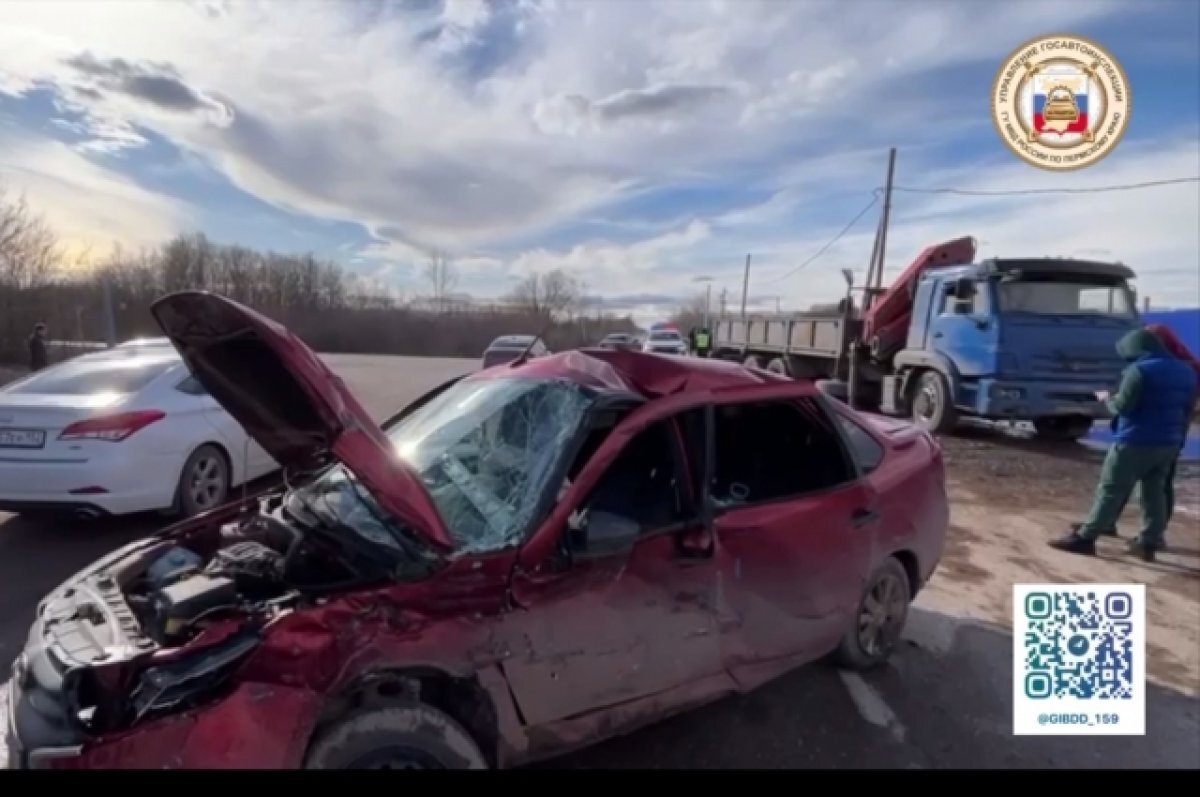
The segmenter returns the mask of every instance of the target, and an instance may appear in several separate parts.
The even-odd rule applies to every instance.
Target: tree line
[[[498,301],[486,305],[452,293],[459,279],[453,263],[441,253],[431,253],[422,273],[430,292],[406,299],[383,294],[379,288],[332,261],[305,254],[284,254],[213,242],[201,233],[182,234],[154,248],[133,252],[116,247],[98,262],[77,254],[73,261],[48,223],[21,197],[14,197],[0,186],[0,362],[23,362],[27,338],[35,322],[46,322],[52,340],[105,341],[110,329],[118,340],[160,334],[148,310],[155,298],[180,290],[198,289],[216,292],[253,308],[282,323],[320,352],[475,357],[498,335],[543,332],[551,350],[593,345],[608,332],[636,332],[632,317],[588,312],[584,286],[576,277],[560,270],[526,276]]]

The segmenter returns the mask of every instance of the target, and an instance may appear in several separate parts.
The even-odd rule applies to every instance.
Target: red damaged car
[[[938,564],[949,519],[942,454],[932,437],[903,422],[861,416],[802,383],[727,362],[610,350],[573,351],[492,368],[439,386],[380,427],[310,349],[276,323],[222,297],[189,291],[160,299],[152,312],[203,385],[285,469],[285,487],[190,520],[107,555],[44,598],[11,682],[8,728],[12,767],[503,768],[563,753],[764,682],[832,652],[844,667],[865,668],[884,662],[898,640],[911,601]]]

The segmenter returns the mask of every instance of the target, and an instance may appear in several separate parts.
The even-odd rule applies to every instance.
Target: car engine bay
[[[331,533],[315,533],[288,510],[286,494],[262,499],[255,512],[247,512],[232,521],[131,545],[125,553],[68,582],[44,600],[23,657],[16,693],[28,696],[18,707],[24,734],[33,742],[55,747],[78,742],[86,736],[115,730],[206,702],[218,696],[237,666],[261,644],[266,625],[298,608],[320,603],[336,592],[377,581],[382,571],[366,576]]]

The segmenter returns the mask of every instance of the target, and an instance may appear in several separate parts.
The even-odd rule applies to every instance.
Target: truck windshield
[[[1134,315],[1129,290],[1122,284],[1105,284],[1052,280],[1021,281],[1001,281],[998,286],[999,305],[1002,312],[1019,312],[1046,315],[1112,315],[1128,317]]]

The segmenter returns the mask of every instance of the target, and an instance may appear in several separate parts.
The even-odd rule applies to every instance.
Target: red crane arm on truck
[[[930,268],[947,267],[973,263],[976,253],[976,240],[972,237],[964,237],[931,246],[922,251],[888,289],[877,297],[863,316],[863,336],[866,343],[878,338],[878,345],[871,347],[881,353],[892,351],[898,344],[902,347],[911,320],[912,302],[916,283],[924,271]]]

